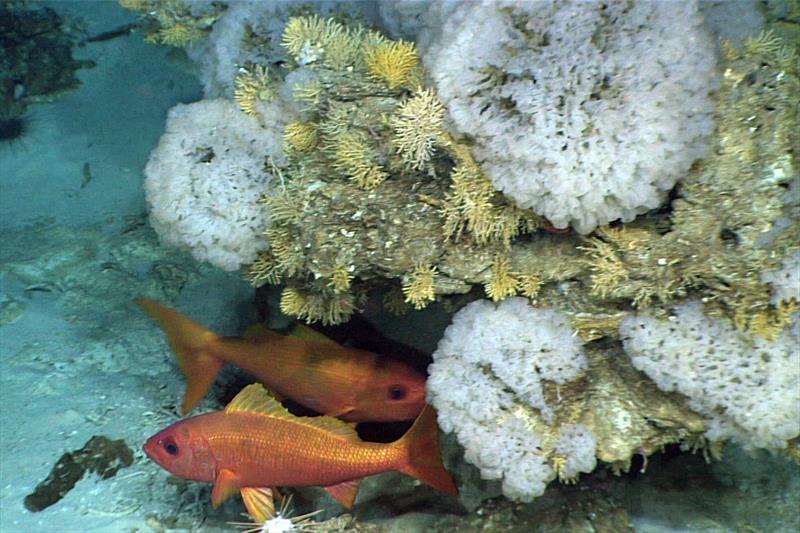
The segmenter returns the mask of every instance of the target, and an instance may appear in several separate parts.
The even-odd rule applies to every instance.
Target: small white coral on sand
[[[558,229],[570,225],[582,234],[613,220],[631,221],[636,215],[660,205],[668,191],[707,150],[712,127],[712,106],[709,95],[715,84],[714,44],[706,32],[695,1],[669,2],[650,0],[620,1],[544,0],[520,2],[488,0],[457,4],[447,16],[440,36],[423,59],[458,132],[473,138],[476,158],[497,189],[546,218]]]
[[[542,449],[548,448],[565,458],[569,477],[594,469],[595,442],[588,430],[579,426],[562,428],[558,443],[544,443],[546,437],[537,432],[531,422],[534,417],[546,424],[552,420],[554,406],[548,404],[543,391],[543,380],[563,384],[580,376],[588,364],[580,341],[564,316],[555,310],[531,308],[527,299],[514,297],[497,304],[484,300],[471,303],[456,314],[434,353],[434,363],[429,367],[428,400],[437,408],[439,424],[445,432],[455,432],[465,451],[465,459],[480,468],[483,479],[502,479],[503,492],[509,498],[528,501],[542,494],[548,482],[555,478],[556,473]]]
[[[662,322],[645,314],[625,318],[620,327],[624,347],[635,367],[643,371],[664,391],[677,391],[688,397],[690,408],[707,417],[709,426],[706,435],[711,440],[735,439],[746,447],[771,448],[785,448],[787,440],[800,436],[800,324],[797,320],[774,341],[749,336],[723,320],[706,317],[701,302],[687,302],[676,307],[673,320]]]

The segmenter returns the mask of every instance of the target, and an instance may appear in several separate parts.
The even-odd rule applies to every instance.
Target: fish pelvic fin
[[[358,491],[361,479],[353,479],[334,485],[323,487],[326,492],[327,492],[344,507],[349,510],[353,507]]]
[[[458,490],[451,477],[444,467],[438,442],[438,428],[435,410],[430,406],[426,404],[408,432],[394,444],[406,449],[406,461],[398,467],[398,471],[418,479],[435,489],[454,496],[458,496]]]
[[[222,469],[217,473],[211,495],[213,508],[216,508],[229,498],[239,491],[239,483],[238,476],[232,471],[228,469]]]
[[[184,415],[196,407],[206,394],[224,365],[223,361],[214,356],[210,348],[212,342],[218,339],[217,335],[182,314],[155,301],[145,298],[138,298],[134,301],[152,318],[159,324],[166,334],[168,342],[176,356],[178,364],[187,381],[187,386],[184,398],[182,409]]]

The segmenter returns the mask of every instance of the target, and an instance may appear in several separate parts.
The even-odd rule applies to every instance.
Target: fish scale
[[[359,478],[387,470],[401,459],[401,449],[392,446],[349,439],[285,419],[265,419],[261,416],[244,413],[211,413],[193,418],[210,433],[219,433],[218,437],[209,440],[214,456],[218,459],[220,468],[243,463],[258,465],[260,480],[269,479],[273,485],[333,485],[350,479]],[[325,463],[325,472],[316,471],[306,479],[296,475],[302,465],[314,462]]]

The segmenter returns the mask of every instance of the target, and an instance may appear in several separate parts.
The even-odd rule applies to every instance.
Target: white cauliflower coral
[[[792,325],[773,341],[751,336],[723,320],[706,317],[701,302],[692,301],[676,306],[673,320],[663,322],[643,314],[627,317],[619,327],[624,347],[635,367],[643,371],[664,391],[676,391],[688,397],[688,406],[707,417],[709,426],[706,436],[713,441],[734,439],[746,447],[769,448],[786,448],[787,440],[800,437],[800,324],[796,316]]]
[[[289,118],[279,103],[264,103],[260,108],[266,128],[255,119],[242,113],[232,101],[217,99],[177,105],[169,111],[166,128],[145,169],[145,191],[150,210],[150,221],[163,243],[188,249],[196,259],[208,262],[224,270],[234,270],[253,261],[257,253],[269,245],[263,234],[266,227],[267,210],[257,201],[270,187],[270,178],[265,168],[269,161],[279,164],[283,163],[282,146],[283,125]]]
[[[479,468],[484,479],[502,479],[503,492],[508,498],[529,501],[543,493],[548,482],[558,475],[543,451],[545,437],[539,434],[531,423],[531,415],[550,422],[554,406],[548,404],[543,393],[542,379],[563,385],[579,376],[589,367],[581,341],[576,337],[565,316],[555,310],[532,308],[526,298],[506,298],[499,305],[485,300],[471,303],[456,314],[434,353],[427,386],[429,402],[437,408],[439,424],[444,431],[456,433],[459,442],[465,449],[465,459]],[[563,429],[553,451],[566,461],[564,474],[568,477],[591,471],[595,465],[595,440],[586,428],[569,425]]]
[[[582,234],[613,220],[631,221],[639,213],[660,206],[667,192],[707,150],[712,129],[712,105],[709,95],[715,84],[714,44],[705,31],[695,1],[619,0],[596,2],[577,0],[542,0],[519,2],[490,0],[460,3],[447,17],[439,40],[433,43],[423,60],[458,132],[475,139],[475,156],[497,189],[546,218],[558,229],[570,225]]]

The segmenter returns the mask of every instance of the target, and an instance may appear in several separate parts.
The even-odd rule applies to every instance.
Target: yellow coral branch
[[[494,301],[499,301],[505,298],[516,294],[520,286],[520,282],[515,273],[511,272],[507,258],[495,258],[492,267],[491,277],[484,285],[486,294]]]
[[[318,129],[317,125],[311,122],[291,122],[285,127],[284,136],[284,140],[286,147],[290,150],[301,152],[309,152],[317,146],[319,138]]]
[[[367,69],[372,76],[384,82],[392,89],[407,85],[414,78],[414,74],[419,65],[419,57],[415,45],[409,42],[401,41],[390,41],[379,44],[367,53],[366,61]]]
[[[402,291],[405,296],[405,302],[409,303],[416,309],[423,309],[427,304],[435,299],[435,292],[433,286],[433,281],[437,271],[436,267],[419,264],[409,276],[407,281],[402,285]]]
[[[415,169],[421,169],[432,156],[434,145],[443,137],[442,126],[446,111],[433,90],[428,89],[418,91],[413,97],[405,101],[399,108],[390,123],[395,131],[395,136],[392,141],[397,152],[405,163]]]
[[[338,136],[335,142],[334,159],[334,168],[344,173],[360,187],[369,190],[375,188],[389,176],[375,160],[370,148],[363,136],[353,132],[348,132]]]
[[[259,116],[256,106],[259,101],[268,101],[274,98],[276,94],[275,89],[269,77],[268,69],[260,65],[256,65],[250,69],[241,69],[234,82],[234,98],[242,111],[252,116]]]

